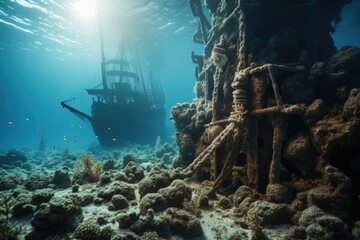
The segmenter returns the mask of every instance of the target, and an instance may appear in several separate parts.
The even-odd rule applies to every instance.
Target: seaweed
[[[1,193],[0,196],[0,239],[7,240],[13,240],[18,239],[18,236],[22,233],[22,229],[21,226],[11,221],[11,213],[12,209],[16,202],[12,195],[8,193]]]

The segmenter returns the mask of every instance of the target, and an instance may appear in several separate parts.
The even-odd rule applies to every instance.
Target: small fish
[[[30,119],[28,118],[25,119],[26,121],[30,121]]]
[[[64,140],[65,142],[67,140],[67,136],[65,134],[63,138]]]
[[[13,122],[11,121],[8,122],[9,125],[13,125]]]
[[[98,136],[94,136],[97,138],[98,138]]]
[[[51,146],[51,149],[56,149],[56,146]]]
[[[116,141],[116,138],[111,139],[114,141]]]
[[[82,129],[82,127],[83,126],[79,125],[79,128]]]
[[[110,126],[109,128],[108,126],[108,130],[111,130]]]

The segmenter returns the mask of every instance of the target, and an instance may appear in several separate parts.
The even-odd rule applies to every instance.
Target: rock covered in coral
[[[348,146],[360,145],[360,121],[355,119],[350,119],[346,122],[339,114],[334,116],[329,116],[317,122],[315,126],[311,128],[312,140],[316,147],[324,153],[330,153],[334,150]]]
[[[255,202],[250,205],[250,208],[247,214],[254,212],[257,215],[262,219],[262,224],[266,226],[267,225],[273,225],[290,222],[289,221],[289,213],[286,204],[280,204],[272,203],[260,200]]]
[[[110,201],[112,197],[116,194],[118,194],[122,195],[128,200],[133,200],[136,198],[135,195],[135,191],[133,187],[125,183],[118,181],[114,181],[109,185],[102,189],[98,192],[98,196],[108,201]]]
[[[329,111],[324,100],[320,99],[316,99],[309,105],[305,113],[303,118],[306,125],[307,124],[309,126],[313,126],[316,122],[322,119],[328,112]]]
[[[33,226],[33,231],[27,235],[27,239],[44,239],[49,236],[54,235],[57,233],[64,233],[70,230],[71,225],[74,224],[75,217],[78,207],[74,205],[73,201],[69,198],[65,197],[54,197],[47,203],[41,204],[39,209],[34,215],[31,221],[31,225]]]
[[[155,193],[161,188],[167,187],[171,182],[171,179],[169,174],[166,170],[161,167],[157,167],[153,168],[148,177],[144,178],[143,180],[139,182],[139,193],[141,197],[145,196],[148,193]]]
[[[28,160],[28,157],[22,152],[15,149],[9,149],[6,155],[0,155],[0,165],[2,164],[10,166],[15,164],[15,165],[19,164],[16,162],[20,162],[20,163],[24,162]]]
[[[45,189],[43,189],[37,190],[33,193],[31,203],[35,205],[40,205],[41,203],[48,202],[54,195],[54,190],[49,188]]]
[[[0,191],[8,190],[10,189],[14,189],[20,182],[20,181],[16,176],[8,174],[4,171],[2,171],[1,170],[0,175],[2,181],[0,183]]]
[[[41,174],[35,174],[29,176],[25,183],[25,187],[26,189],[31,191],[39,189],[47,188],[51,181],[51,180],[50,176]]]
[[[128,213],[121,213],[116,216],[116,219],[119,224],[119,227],[122,229],[126,229],[128,228],[139,219],[139,215],[135,212],[132,212]]]
[[[244,185],[241,185],[234,194],[233,200],[235,208],[236,207],[240,205],[238,204],[241,204],[243,200],[247,198],[247,197],[256,198],[258,197],[258,195],[255,190],[251,188]]]
[[[53,178],[51,181],[51,183],[56,184],[54,185],[60,188],[66,188],[70,187],[71,183],[71,179],[70,178],[67,170],[63,169],[60,169],[55,171]]]
[[[75,230],[74,235],[76,239],[83,240],[100,240],[100,235],[101,231],[100,227],[96,222],[91,220],[89,220],[82,222]]]
[[[94,195],[90,193],[86,192],[81,192],[83,193],[74,193],[70,195],[71,198],[76,205],[83,207],[93,203],[94,201]]]
[[[307,239],[322,239],[326,240],[339,239],[350,239],[349,235],[346,230],[344,222],[339,218],[326,213],[319,208],[314,206],[312,206],[304,210],[299,220],[300,225],[304,227],[305,229]]]
[[[174,180],[171,184],[171,185],[165,188],[160,189],[158,192],[159,193],[165,198],[168,203],[168,207],[179,207],[179,208],[183,206],[184,199],[190,200],[192,196],[192,191],[191,187],[181,180]]]
[[[314,205],[342,219],[347,220],[351,219],[352,215],[357,213],[351,211],[352,201],[354,201],[352,195],[347,194],[352,184],[351,180],[346,176],[340,172],[335,168],[331,166],[325,166],[324,179],[327,184],[315,187],[309,191],[307,197],[307,201],[310,205]]]
[[[138,162],[138,158],[136,154],[134,153],[128,153],[130,154],[126,154],[123,158],[122,164],[122,168],[125,168],[128,164],[128,163],[132,162],[136,162],[134,163]]]
[[[111,203],[112,205],[111,210],[118,210],[126,208],[130,205],[129,204],[126,198],[123,196],[119,194],[114,194],[116,195],[113,195],[111,199]]]
[[[343,100],[352,88],[360,88],[360,83],[357,78],[360,72],[360,66],[359,62],[360,54],[360,48],[350,46],[346,46],[342,48],[330,58],[328,62],[319,62],[314,64],[310,72],[309,78],[312,83],[313,88],[316,96],[324,99],[328,103],[333,104],[335,100],[343,102]]]
[[[176,153],[175,149],[168,143],[164,143],[166,144],[161,145],[159,149],[156,150],[155,155],[158,158],[162,158],[165,154],[169,154],[172,155]]]
[[[115,169],[115,160],[113,159],[109,159],[105,161],[103,165],[103,170],[106,171],[110,170]]]
[[[353,46],[344,46],[336,53],[330,58],[330,64],[331,72],[340,74],[344,73],[348,73],[348,75],[353,75],[354,72],[358,72],[360,67],[360,48]]]
[[[176,208],[169,208],[163,213],[162,218],[163,218],[167,221],[171,230],[173,234],[181,237],[187,239],[191,239],[197,236],[203,235],[202,234],[202,230],[200,222],[195,216],[188,212],[184,210]]]
[[[13,216],[23,216],[34,213],[36,210],[36,206],[35,206],[31,204],[32,198],[31,194],[21,193],[16,197],[16,201],[13,206],[12,211],[11,211]]]
[[[293,200],[294,196],[294,190],[291,186],[283,184],[268,184],[267,188],[266,189],[266,199],[271,202],[278,203],[289,203]]]
[[[316,158],[318,154],[316,150],[311,141],[310,137],[307,134],[303,133],[294,136],[288,140],[288,141],[285,145],[284,156],[287,160],[291,162],[292,166],[299,170],[303,176],[309,176],[312,174],[315,167],[317,163]]]
[[[167,207],[168,202],[166,200],[160,193],[148,193],[141,199],[140,204],[140,211],[142,214],[146,213],[148,209],[152,209],[156,212],[166,209]]]
[[[301,75],[295,75],[290,77],[285,80],[281,87],[281,92],[283,97],[286,102],[290,104],[301,103],[310,103],[313,98],[313,93],[310,86],[310,83],[304,74],[299,74]]]
[[[180,180],[174,180],[172,184],[165,188],[160,189],[157,193],[148,193],[141,199],[140,204],[140,212],[145,213],[148,209],[152,209],[156,212],[163,210],[169,207],[177,207],[181,208],[183,205],[184,199],[190,200],[192,195],[192,191],[191,187],[187,185],[187,184]]]
[[[132,183],[138,182],[142,180],[145,177],[144,170],[140,164],[132,161],[128,163],[125,168],[124,171],[126,178],[127,182]]]
[[[344,105],[343,112],[343,116],[347,118],[351,118],[353,117],[360,118],[360,89],[352,89],[347,100]]]
[[[196,112],[196,108],[195,104],[185,103],[181,104],[177,104],[171,108],[171,116],[174,121],[174,124],[177,130],[180,131],[186,130],[189,131],[192,127],[192,118],[195,114]]]
[[[194,140],[190,134],[189,134],[177,132],[175,134],[177,144],[179,145],[180,157],[174,166],[175,167],[185,166],[189,164],[195,157],[196,144],[197,144],[196,140]]]

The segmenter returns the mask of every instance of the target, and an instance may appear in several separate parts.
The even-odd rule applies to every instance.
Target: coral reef
[[[22,220],[27,227],[21,235],[26,239],[148,239],[315,239],[359,239],[360,193],[359,167],[360,161],[360,48],[347,46],[337,50],[331,38],[334,25],[340,20],[341,8],[351,0],[326,1],[322,0],[273,1],[255,0],[206,0],[203,6],[200,0],[189,0],[190,6],[200,25],[192,40],[203,45],[204,51],[200,56],[192,52],[192,59],[196,66],[195,99],[190,103],[179,103],[171,108],[171,117],[176,128],[175,139],[178,150],[173,142],[162,143],[158,137],[155,146],[132,146],[111,150],[89,149],[93,155],[71,154],[67,151],[51,153],[44,151],[40,154],[13,150],[0,156],[1,178],[0,190],[10,191],[12,197],[2,197],[1,234],[16,235],[13,226],[15,220]],[[207,21],[204,5],[209,10],[211,21]]]

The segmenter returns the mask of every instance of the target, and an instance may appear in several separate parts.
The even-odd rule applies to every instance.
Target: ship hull
[[[159,136],[163,136],[165,131],[165,108],[142,108],[138,106],[120,105],[114,105],[97,102],[93,102],[92,109],[92,116],[93,120],[91,121],[93,129],[101,145],[108,147],[122,145],[127,142],[134,142],[144,144],[154,144],[157,137]]]

